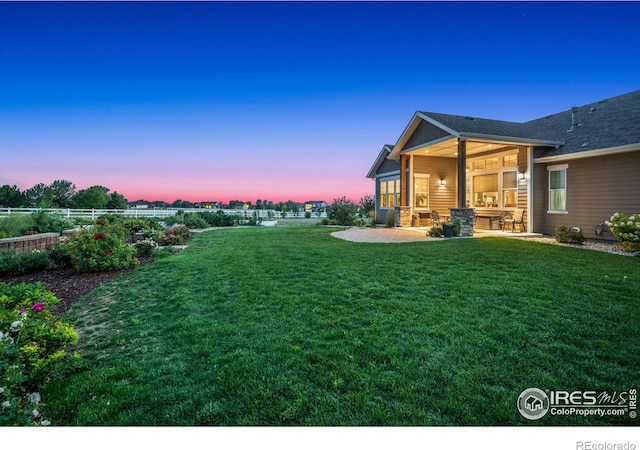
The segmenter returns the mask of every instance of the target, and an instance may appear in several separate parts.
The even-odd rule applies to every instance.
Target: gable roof
[[[456,138],[530,145],[556,147],[564,144],[562,140],[550,139],[548,133],[537,124],[526,125],[521,123],[440,113],[417,111],[400,137],[389,157],[395,159],[404,150],[412,135],[421,121],[428,122],[446,132],[448,136],[432,142],[432,144],[445,139]]]
[[[625,94],[578,107],[561,112],[523,123],[423,111],[417,111],[405,129],[390,153],[389,158],[397,159],[414,132],[421,121],[426,121],[446,132],[449,138],[473,139],[484,141],[497,141],[517,143],[539,146],[548,148],[539,156],[543,158],[553,158],[595,150],[612,151],[616,148],[636,150],[636,145],[640,150],[640,90]],[[576,118],[577,125],[572,127],[572,117]]]
[[[375,178],[376,173],[378,169],[393,150],[393,145],[388,144],[384,145],[374,163],[368,172],[366,176],[368,178]]]

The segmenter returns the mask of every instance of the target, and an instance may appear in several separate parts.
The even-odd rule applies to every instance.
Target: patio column
[[[458,202],[458,208],[466,208],[466,149],[466,141],[458,139],[457,171]]]
[[[399,205],[396,205],[395,210],[394,225],[397,227],[411,227],[411,208],[408,204],[407,187],[407,173],[406,175],[407,161],[410,155],[401,155],[400,160],[400,198]]]
[[[400,164],[400,206],[407,206],[407,197],[406,192],[407,184],[406,175],[406,171],[408,155],[401,155]]]

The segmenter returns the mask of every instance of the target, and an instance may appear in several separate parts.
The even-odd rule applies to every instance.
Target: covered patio
[[[404,228],[415,228],[433,224],[433,213],[437,212],[440,220],[460,220],[462,236],[471,236],[478,230],[501,231],[505,217],[517,215],[522,218],[517,231],[524,232],[532,229],[532,170],[534,149],[559,145],[561,143],[539,138],[534,130],[524,130],[521,124],[516,123],[418,111],[394,146],[389,146],[387,160],[398,161],[397,176],[379,177],[379,210],[394,214],[394,226]]]

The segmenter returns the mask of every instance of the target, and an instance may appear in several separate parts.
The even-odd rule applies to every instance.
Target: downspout
[[[534,218],[534,204],[533,200],[534,188],[533,190],[534,182],[534,165],[533,154],[534,154],[532,146],[527,146],[527,157],[528,165],[526,173],[527,191],[527,224],[526,229],[530,232],[534,232],[533,228]]]

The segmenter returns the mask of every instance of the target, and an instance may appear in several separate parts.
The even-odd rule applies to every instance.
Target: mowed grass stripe
[[[141,268],[93,292],[69,312],[67,318],[82,335],[78,346],[85,359],[84,369],[54,384],[46,393],[49,415],[63,425],[447,425],[535,424],[521,417],[514,404],[524,388],[621,391],[637,385],[640,318],[638,303],[640,259],[516,240],[484,238],[403,244],[361,244],[334,239],[327,228],[275,228],[220,230],[197,235],[185,251]],[[539,424],[618,424],[630,420],[611,418],[548,417]]]

